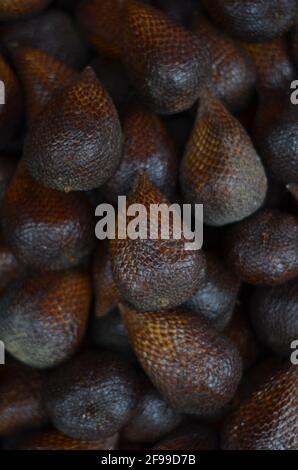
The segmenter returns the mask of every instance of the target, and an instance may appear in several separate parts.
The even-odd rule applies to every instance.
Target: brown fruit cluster
[[[298,2],[294,0],[0,0],[0,353],[4,343],[6,364],[0,366],[0,448],[12,450],[146,450],[158,451],[245,450],[298,450],[298,194],[298,107],[295,103],[298,59]],[[96,240],[98,222],[102,222],[97,205],[115,213],[113,240]],[[203,248],[190,250],[188,229],[195,230],[196,204],[203,204]],[[185,203],[193,219],[189,227],[184,225],[178,238],[175,223]],[[145,209],[145,217],[137,219],[118,204],[119,195],[126,198],[126,207]],[[133,237],[117,232],[132,227],[141,235]],[[158,217],[150,218],[153,204],[159,207]],[[166,222],[161,208],[171,212]],[[168,225],[168,238],[164,238],[164,227]]]

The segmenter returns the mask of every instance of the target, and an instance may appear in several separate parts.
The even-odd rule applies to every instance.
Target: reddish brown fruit
[[[186,302],[185,306],[191,310],[199,313],[212,322],[213,326],[220,331],[227,325],[231,318],[235,305],[240,286],[238,278],[232,273],[211,253],[206,253],[206,257],[207,265],[205,275],[196,293]]]
[[[75,77],[75,71],[52,56],[41,50],[27,47],[17,49],[14,55],[15,63],[25,91],[27,120],[30,125],[53,96],[69,84]]]
[[[126,362],[114,353],[98,352],[87,352],[78,356],[54,372],[50,380],[47,403],[47,407],[55,427],[70,437],[85,440],[96,440],[114,435],[130,420],[138,398],[138,391],[135,373]]]
[[[298,275],[298,218],[294,216],[275,209],[268,209],[260,212],[254,216],[230,228],[226,236],[225,247],[225,253],[227,261],[230,267],[243,281],[251,284],[272,285],[281,284],[293,278]]]
[[[160,395],[150,382],[144,378],[140,391],[140,397],[134,414],[131,420],[123,430],[122,435],[127,442],[147,443],[152,443],[156,442],[179,425],[183,417],[169,405]]]
[[[12,177],[16,169],[17,163],[17,162],[12,156],[7,154],[4,154],[0,156],[0,203],[2,204],[6,191],[8,184]]]
[[[7,287],[9,283],[17,277],[19,267],[16,259],[12,252],[8,246],[1,235],[0,242],[0,294]]]
[[[46,368],[53,367],[68,359],[78,348],[84,335],[89,312],[91,297],[91,287],[88,275],[78,271],[67,271],[69,272],[36,274],[22,278],[10,285],[0,299],[0,337],[4,341],[7,351],[19,360],[28,365],[39,368]]]
[[[19,438],[14,446],[10,447],[10,450],[63,450],[67,451],[86,450],[115,450],[117,445],[118,438],[117,434],[113,436],[94,441],[85,441],[69,437],[55,429],[47,429],[33,432]]]
[[[277,354],[288,357],[291,353],[291,345],[293,341],[297,340],[298,336],[298,279],[293,280],[280,286],[272,287],[264,287],[256,289],[253,294],[251,301],[251,309],[250,307],[252,322],[255,330],[260,340]]]
[[[298,409],[297,400],[298,378],[298,367],[287,364],[274,373],[252,392],[241,404],[238,410],[233,413],[228,419],[224,427],[222,435],[222,446],[224,450],[296,450],[298,445],[297,438],[297,417]]]
[[[86,195],[78,193],[64,193],[41,186],[32,179],[22,160],[7,190],[3,207],[3,224],[5,236],[14,254],[19,261],[28,267],[45,271],[67,269],[75,266],[84,261],[91,252],[95,244],[93,211]]]
[[[46,377],[44,373],[30,368],[19,363],[13,360],[9,360],[6,364],[1,378],[0,387],[0,435],[4,436],[19,432],[23,430],[36,428],[46,424],[48,420],[43,400],[46,387]]]
[[[260,42],[272,39],[281,35],[290,29],[294,22],[297,9],[297,5],[296,0],[206,0],[202,0],[202,4],[215,22],[220,27],[229,34],[246,41],[253,42]]]
[[[99,246],[94,259],[94,280],[95,302],[95,314],[99,317],[103,316],[111,312],[118,304],[121,299],[121,295],[115,283],[112,270],[111,261],[108,250],[108,244],[102,243]]]
[[[212,64],[212,84],[213,90],[217,97],[230,109],[235,112],[239,112],[247,106],[254,92],[256,81],[256,70],[253,63],[247,54],[233,41],[227,36],[215,28],[201,14],[195,18],[192,27],[193,31],[204,45],[209,48]]]
[[[197,290],[204,275],[205,267],[205,257],[201,250],[190,250],[186,248],[186,238],[174,239],[173,234],[173,221],[169,223],[170,232],[168,241],[160,238],[161,222],[159,218],[158,225],[154,224],[159,238],[155,239],[150,238],[144,239],[117,238],[111,241],[109,246],[115,282],[123,297],[138,309],[143,310],[154,310],[172,308],[184,302]],[[143,204],[147,211],[147,224],[149,229],[150,204],[169,204],[150,182],[145,174],[140,174],[136,182],[135,188],[130,194],[127,200],[127,206],[134,203]],[[123,226],[125,215],[122,210],[119,214]]]
[[[118,195],[126,195],[132,187],[132,184],[138,171],[143,171],[154,185],[159,190],[167,196],[170,196],[174,191],[177,181],[178,162],[174,146],[161,119],[156,115],[135,104],[130,106],[125,115],[123,123],[123,144],[122,159],[119,168],[110,180],[102,188],[108,200],[116,203]]]
[[[267,179],[261,162],[248,135],[237,119],[233,117],[218,99],[210,92],[206,92],[201,99],[196,122],[193,129],[192,134],[186,148],[181,167],[180,178],[184,197],[187,202],[204,204],[204,222],[209,225],[218,226],[238,221],[247,217],[253,213],[264,203],[267,187]]]
[[[182,450],[199,450],[218,450],[218,437],[216,431],[210,427],[203,425],[194,425],[187,428],[182,428],[176,431],[153,447],[154,450]]]
[[[116,170],[121,156],[121,128],[117,113],[111,99],[96,77],[94,71],[90,68],[86,68],[82,73],[79,78],[53,97],[45,108],[40,119],[30,131],[25,144],[25,157],[30,172],[37,181],[44,185],[61,191],[80,190],[89,190],[100,186],[108,180]]]
[[[241,360],[235,347],[225,338],[218,333],[202,315],[184,310],[174,310],[163,312],[152,312],[140,313],[127,305],[121,307],[123,318],[129,337],[140,363],[149,377],[165,399],[176,409],[186,413],[202,415],[213,415],[233,397],[241,377]]]
[[[193,34],[174,22],[157,9],[133,0],[129,0],[124,3],[123,14],[123,59],[126,65],[128,74],[139,93],[144,100],[157,114],[174,114],[187,109],[191,107],[199,97],[201,90],[209,76],[210,66],[209,56],[206,49]]]
[[[11,20],[36,13],[46,8],[50,4],[51,0],[1,0],[0,9],[0,20]]]
[[[9,143],[15,132],[20,121],[22,106],[22,96],[18,81],[12,69],[5,60],[1,54],[0,56],[0,80],[4,83],[5,97],[5,104],[0,104],[0,147],[4,147],[8,143]]]

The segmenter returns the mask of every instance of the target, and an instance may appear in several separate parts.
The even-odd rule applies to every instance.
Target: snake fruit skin
[[[86,68],[77,79],[50,100],[37,123],[30,131],[26,140],[24,156],[29,170],[34,179],[48,187],[62,191],[79,190],[89,190],[101,186],[115,172],[120,160],[121,154],[122,135],[119,119],[111,98],[103,88],[91,68]]]
[[[174,307],[184,302],[197,290],[204,275],[205,267],[205,257],[201,250],[186,250],[184,237],[178,240],[173,238],[173,222],[169,223],[170,232],[168,241],[160,238],[160,220],[156,229],[159,239],[120,239],[110,240],[109,245],[113,272],[115,281],[124,299],[133,304],[137,309],[144,310],[166,309]],[[138,177],[133,190],[128,197],[127,205],[134,203],[143,204],[147,210],[147,221],[149,221],[150,204],[158,204],[162,203],[169,204],[160,192],[153,186],[144,173]],[[122,211],[120,217],[125,217]]]
[[[176,431],[166,438],[154,446],[154,450],[186,450],[184,449],[193,450],[218,450],[219,440],[216,431],[210,427],[206,425],[194,425],[187,428],[182,428]]]
[[[273,374],[246,398],[235,413],[230,417],[224,427],[222,435],[222,449],[245,450],[297,450],[298,442],[298,426],[297,417],[298,409],[297,400],[298,378],[298,370],[296,366],[290,365],[285,365]]]
[[[214,226],[221,226],[244,219],[259,209],[264,201],[267,189],[267,179],[261,161],[254,148],[250,138],[238,120],[232,116],[224,106],[209,90],[200,101],[197,117],[189,140],[186,147],[180,170],[180,180],[185,202],[204,204],[204,223]]]
[[[204,416],[213,415],[232,398],[241,378],[241,359],[235,347],[225,338],[218,333],[202,315],[185,310],[172,310],[164,312],[140,312],[127,305],[122,305],[121,310],[131,343],[141,365],[153,383],[167,401],[176,409],[182,412]]]
[[[204,85],[210,74],[210,61],[209,54],[197,38],[193,34],[174,22],[157,9],[133,0],[129,0],[123,4],[123,60],[127,68],[128,74],[143,100],[158,114],[171,114],[180,112],[191,107],[198,98]]]
[[[78,348],[84,335],[89,312],[91,297],[91,287],[88,275],[77,270],[65,272],[36,274],[19,279],[12,283],[2,296],[0,302],[0,337],[4,341],[7,352],[20,361],[30,366],[43,369],[53,367],[70,358]]]
[[[2,0],[0,6],[0,20],[8,20],[17,19],[24,16],[33,14],[38,12],[46,8],[50,4],[51,0]]]

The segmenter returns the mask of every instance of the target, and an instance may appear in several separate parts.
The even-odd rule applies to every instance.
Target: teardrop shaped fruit
[[[46,376],[44,372],[38,371],[21,364],[16,361],[9,359],[4,368],[3,375],[1,375],[0,390],[0,435],[5,436],[45,425],[48,421],[46,410],[44,404],[44,399],[46,387]]]
[[[210,58],[207,50],[193,34],[167,17],[160,11],[152,7],[133,0],[128,0],[123,6],[123,60],[130,78],[143,100],[158,114],[174,114],[190,108],[197,100],[210,74]]]
[[[194,424],[194,425],[186,427],[185,426],[172,433],[153,447],[154,450],[165,450],[180,451],[187,450],[218,450],[219,445],[219,441],[217,433],[213,428],[203,424]]]
[[[35,274],[27,275],[14,282],[1,296],[0,305],[0,338],[4,341],[7,352],[25,364],[38,368],[46,368],[53,367],[68,359],[78,348],[85,332],[91,299],[91,289],[89,275],[79,271],[67,271],[67,272]]]
[[[18,71],[18,75],[22,82],[26,100],[26,110],[27,120],[30,125],[54,95],[64,88],[74,79],[76,75],[75,71],[54,57],[41,50],[27,47],[20,47],[14,54],[14,61]]]
[[[95,245],[94,226],[94,217],[92,208],[86,195],[82,193],[66,193],[43,187],[32,179],[23,161],[21,161],[15,174],[7,189],[3,207],[3,228],[6,239],[19,262],[30,268],[48,271],[67,269],[78,265],[88,257]]]
[[[104,438],[94,441],[85,441],[69,437],[53,428],[50,428],[29,433],[19,436],[15,445],[9,448],[9,450],[62,450],[66,451],[87,450],[115,450],[116,448],[118,438],[117,434],[113,436]]]
[[[166,229],[166,217],[156,219],[151,213],[152,204],[165,204],[166,210],[170,205],[160,192],[153,186],[144,173],[141,173],[135,183],[135,187],[127,198],[127,207],[132,204],[142,204],[146,211],[143,221],[147,224],[146,233],[147,239],[126,237],[122,238],[116,233],[116,238],[110,241],[109,246],[115,282],[123,297],[138,309],[143,310],[155,310],[171,308],[183,303],[197,290],[204,275],[205,267],[205,257],[201,250],[188,249],[186,245],[186,239],[183,232],[180,238],[175,239],[176,233],[173,222],[179,215],[178,209],[173,209],[174,218],[168,217],[169,227],[168,240],[161,237],[161,231]],[[120,209],[118,216],[119,223],[117,228],[124,225],[129,231],[130,217],[126,218],[125,210]],[[153,240],[152,227],[157,237]]]
[[[291,345],[293,341],[297,340],[298,336],[298,278],[280,286],[270,287],[259,287],[253,292],[250,309],[253,326],[261,342],[267,346],[277,354],[288,357],[291,353]]]
[[[15,74],[2,55],[0,55],[0,80],[2,84],[0,91],[0,147],[5,147],[10,141],[17,129],[20,122],[22,107],[22,96],[18,80]]]
[[[198,312],[210,321],[216,329],[221,330],[227,325],[230,320],[233,313],[240,286],[240,282],[238,278],[224,266],[222,262],[213,254],[206,252],[206,261],[207,263],[205,275],[197,291],[185,304],[186,307],[195,312]]]
[[[234,41],[217,29],[205,19],[203,15],[198,15],[193,22],[192,27],[192,31],[199,37],[201,42],[209,49],[212,63],[212,87],[215,94],[225,105],[229,109],[235,112],[239,112],[247,106],[254,92],[256,81],[256,70],[252,61],[246,52],[243,51]]]
[[[13,281],[17,277],[19,269],[19,264],[11,250],[8,246],[2,235],[0,237],[0,292],[1,294],[11,281]]]
[[[1,44],[5,52],[12,56],[15,51],[22,47],[37,48],[45,52],[71,67],[81,68],[88,61],[88,52],[86,47],[78,33],[74,27],[71,17],[65,12],[59,9],[52,8],[34,17],[1,24],[0,29],[0,36]]]
[[[155,186],[159,190],[169,197],[173,193],[177,182],[177,174],[178,166],[177,157],[173,143],[161,119],[156,115],[148,111],[139,105],[133,104],[126,111],[123,121],[123,144],[122,159],[117,171],[109,181],[102,188],[108,200],[116,203],[118,195],[126,195],[131,188],[135,177],[139,170],[145,172],[150,180]]]
[[[170,405],[182,412],[200,415],[213,415],[225,405],[233,397],[241,377],[241,359],[236,349],[226,338],[219,334],[203,316],[186,310],[172,310],[164,312],[159,311],[142,313],[127,305],[122,305],[121,310],[131,343],[141,365],[153,383]]]
[[[120,58],[122,51],[122,22],[123,20],[122,11],[124,0],[84,0],[78,3],[76,13],[77,23],[82,34],[91,46],[101,55],[114,58]]]
[[[262,42],[279,36],[290,29],[294,23],[297,10],[297,5],[296,0],[206,0],[201,1],[206,10],[211,16],[214,22],[221,28],[229,34],[249,42]]]
[[[0,7],[0,20],[11,20],[36,13],[46,8],[50,4],[51,0],[1,0]]]
[[[123,430],[122,435],[127,442],[136,442],[153,443],[157,441],[177,427],[182,420],[182,415],[180,414],[169,405],[152,385],[149,380],[144,378],[141,383],[140,390],[140,397],[134,414],[132,418]]]
[[[298,148],[297,129],[298,107],[292,104],[289,96],[288,89],[284,92],[268,92],[262,94],[254,124],[254,139],[258,150],[267,169],[269,174],[282,183],[294,183],[298,181]]]
[[[108,180],[116,170],[120,161],[122,140],[120,122],[115,108],[111,99],[98,80],[92,68],[86,68],[74,82],[53,97],[44,109],[38,121],[28,134],[25,144],[25,159],[31,175],[39,182],[48,187],[62,191],[79,190],[89,190],[100,186]]]
[[[224,450],[297,450],[298,444],[297,423],[298,405],[297,400],[298,378],[298,370],[297,366],[286,364],[264,381],[254,390],[249,395],[240,405],[239,409],[230,416],[225,424],[222,435],[222,446]]]
[[[298,217],[275,209],[267,209],[262,211],[250,218],[230,228],[226,235],[224,249],[226,260],[231,269],[245,282],[250,284],[271,285],[281,284],[297,276],[298,274]]]
[[[267,179],[261,161],[254,148],[250,138],[240,123],[209,90],[201,99],[196,121],[181,164],[180,178],[183,194],[186,202],[204,204],[204,222],[210,225],[219,226],[238,221],[247,217],[256,211],[263,204],[267,189]]]
[[[240,42],[241,47],[248,53],[256,66],[258,78],[257,84],[259,89],[278,89],[276,88],[284,89],[289,86],[289,84],[295,77],[296,72],[289,53],[287,38],[286,35],[266,42],[258,43]]]
[[[129,421],[136,405],[138,396],[138,383],[133,369],[118,354],[107,352],[84,352],[54,371],[50,379],[47,402],[47,406],[53,423],[58,429],[70,437],[85,440],[96,440],[114,435]]]
[[[93,278],[95,295],[95,315],[99,317],[104,316],[112,311],[118,304],[121,299],[121,295],[114,280],[110,256],[108,250],[108,243],[101,243],[98,247],[94,260]]]

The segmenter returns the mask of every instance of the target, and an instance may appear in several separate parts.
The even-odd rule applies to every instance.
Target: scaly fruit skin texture
[[[123,4],[123,59],[132,82],[146,104],[159,114],[173,114],[178,113],[191,107],[199,97],[202,88],[208,80],[211,70],[210,58],[206,49],[196,36],[171,20],[158,10],[152,7],[133,0],[129,0]]]
[[[153,450],[218,450],[218,437],[216,431],[210,427],[206,425],[194,425],[187,428],[183,427],[174,432],[170,435],[154,446]]]
[[[29,170],[34,179],[48,187],[62,191],[89,190],[99,187],[113,175],[120,161],[121,154],[122,136],[120,122],[115,108],[111,99],[98,80],[92,68],[86,68],[77,79],[55,96],[44,109],[40,118],[36,124],[29,132],[25,145],[24,156]]]
[[[298,277],[289,282],[280,286],[272,287],[262,287],[255,290],[252,296],[250,309],[253,326],[260,340],[277,354],[288,357],[291,353],[291,342],[298,339]]]
[[[91,287],[88,275],[79,271],[67,271],[67,272],[35,274],[20,279],[11,284],[2,296],[0,302],[0,338],[4,341],[7,351],[18,360],[30,366],[38,368],[48,368],[53,367],[70,358],[78,348],[85,332],[91,299]]]
[[[52,271],[71,268],[77,266],[88,257],[95,245],[93,211],[86,195],[82,193],[65,193],[44,187],[32,179],[23,161],[21,161],[15,174],[7,189],[3,206],[3,226],[6,239],[12,251],[21,264],[34,269],[46,271]]]
[[[198,314],[185,310],[174,310],[163,312],[140,312],[127,305],[122,305],[121,309],[125,325],[131,342],[139,361],[146,373],[165,399],[176,409],[182,412],[204,416],[213,415],[231,400],[241,379],[241,359],[235,347],[225,338],[218,333],[205,318]]]
[[[233,117],[220,101],[210,91],[206,91],[200,102],[196,121],[190,138],[187,144],[181,166],[180,175],[181,186],[185,202],[204,204],[204,222],[209,225],[219,226],[239,221],[247,217],[259,209],[264,201],[267,189],[267,180],[264,169],[260,160],[247,133],[237,119]]]
[[[297,5],[296,0],[202,0],[202,4],[218,26],[228,33],[240,39],[251,42],[260,42],[272,39],[281,35],[285,32],[289,30],[294,23],[297,10]]]
[[[30,15],[38,12],[44,9],[49,5],[52,0],[1,0],[0,9],[0,20],[11,20],[20,18],[24,16]]]
[[[72,438],[86,440],[96,440],[112,436],[125,426],[132,416],[138,397],[138,384],[134,371],[129,364],[124,361],[117,354],[108,352],[88,352],[81,354],[65,365],[53,372],[50,380],[47,401],[47,408],[53,423],[56,428]]]
[[[225,240],[224,249],[226,260],[230,268],[246,283],[259,285],[276,285],[284,283],[298,275],[298,217],[275,209],[265,209],[252,217],[228,229]]]
[[[169,239],[160,239],[161,222],[159,219],[158,226],[154,225],[158,234],[158,239],[122,239],[117,237],[117,227],[116,231],[116,238],[110,241],[109,247],[114,277],[116,284],[124,298],[138,309],[146,311],[172,308],[186,301],[198,288],[205,272],[205,257],[201,250],[191,250],[186,248],[186,238],[174,239],[173,234],[173,222],[169,223],[170,229]],[[149,231],[150,223],[149,217],[151,209],[150,204],[169,204],[162,195],[151,183],[143,172],[137,178],[134,188],[127,199],[127,206],[134,203],[143,204],[147,211],[147,227]],[[124,225],[126,219],[124,214],[120,211],[119,215]]]
[[[298,424],[297,420],[298,408],[297,398],[298,382],[298,370],[297,366],[286,364],[262,383],[241,403],[239,408],[230,416],[225,424],[222,435],[222,448],[225,450],[297,450],[298,446]]]

